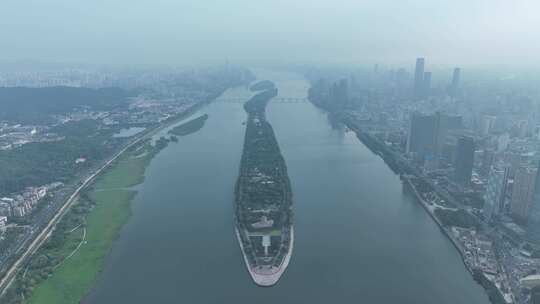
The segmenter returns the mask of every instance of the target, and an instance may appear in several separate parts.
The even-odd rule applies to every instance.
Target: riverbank
[[[433,210],[429,205],[422,197],[418,191],[416,187],[409,177],[403,175],[402,179],[404,182],[413,192],[417,202],[421,205],[432,219],[436,222],[440,229],[443,234],[448,238],[459,253],[462,259],[464,265],[469,272],[473,275],[473,269],[465,261],[465,250],[459,242],[453,235],[443,224],[440,219],[436,216]]]
[[[213,103],[202,111],[210,115],[203,129],[172,144],[155,158],[147,169],[145,180],[132,204],[132,215],[114,244],[114,252],[107,257],[104,269],[83,304],[97,304],[198,303],[202,304],[227,303],[293,304],[307,302],[312,304],[347,303],[352,299],[361,299],[367,303],[489,304],[483,290],[463,267],[459,256],[421,208],[403,192],[401,181],[377,156],[373,154],[350,132],[345,134],[332,128],[324,114],[308,103],[281,103],[271,101],[266,114],[273,128],[286,164],[294,193],[294,241],[293,256],[285,272],[274,287],[262,288],[254,284],[242,257],[234,230],[233,187],[237,179],[246,125],[246,116],[240,103]],[[291,83],[291,77],[267,77],[263,74],[260,79],[275,79],[280,92],[277,98],[302,95],[306,88],[306,82]],[[222,98],[247,100],[253,95],[245,87],[226,93]]]
[[[0,283],[2,289],[0,296],[2,300],[8,303],[22,303],[25,299],[25,292],[32,291],[37,283],[49,276],[53,272],[50,270],[40,273],[39,279],[30,282],[29,286],[18,286],[14,289],[11,285],[20,275],[20,267],[27,269],[35,254],[41,250],[43,245],[50,241],[55,232],[58,228],[58,225],[71,210],[74,205],[78,200],[79,195],[95,182],[96,178],[105,172],[126,153],[138,146],[142,143],[151,141],[150,139],[161,130],[174,124],[193,114],[200,108],[210,102],[210,100],[193,104],[181,113],[170,117],[156,127],[145,130],[138,135],[111,158],[103,162],[103,165],[81,182],[79,187],[70,196],[46,226],[32,242],[27,247],[25,252],[16,260]],[[156,146],[160,149],[167,145],[168,141],[164,138],[159,139]],[[129,178],[136,178],[137,175],[133,175]],[[142,182],[144,177],[139,180]]]
[[[146,142],[137,148],[125,153],[116,163],[95,181],[88,193],[89,198],[96,203],[86,217],[86,239],[83,244],[75,254],[65,261],[45,280],[38,285],[34,287],[28,303],[50,304],[77,303],[88,292],[100,271],[104,260],[123,225],[128,221],[131,210],[131,202],[137,191],[128,188],[141,183],[144,179],[144,171],[152,159],[159,151],[159,146],[150,146],[150,142]],[[63,252],[68,252],[73,243],[67,242],[58,251]],[[40,254],[47,254],[46,250]]]
[[[489,280],[485,278],[483,272],[467,262],[467,251],[451,230],[451,226],[445,225],[435,212],[437,208],[429,205],[423,198],[411,178],[412,177],[419,179],[429,184],[428,181],[421,177],[417,169],[408,164],[397,152],[391,151],[381,142],[366,132],[364,132],[349,119],[343,119],[344,124],[355,133],[358,139],[375,154],[379,155],[394,173],[399,174],[404,183],[413,193],[417,202],[419,203],[438,226],[440,230],[452,244],[459,254],[462,262],[465,268],[484,289],[488,295],[491,302],[495,304],[505,303],[504,297],[502,291]],[[433,187],[432,191],[443,197],[447,198],[447,194],[441,193]]]
[[[422,197],[418,191],[417,188],[408,176],[402,176],[402,178],[405,182],[405,185],[409,187],[413,192],[416,199],[437,224],[444,235],[449,239],[460,255],[464,266],[478,283],[483,287],[488,295],[491,302],[495,304],[502,304],[507,303],[502,291],[486,275],[481,269],[475,267],[467,262],[467,251],[451,230],[444,225],[434,212],[435,209],[428,204]]]
[[[137,155],[138,161],[125,162],[126,168],[118,170],[113,170],[125,157],[129,157],[135,148],[150,144],[153,136],[162,130],[190,116],[211,101],[204,101],[190,106],[183,112],[169,118],[157,126],[146,130],[137,135],[133,140],[114,156],[110,160],[106,161],[100,169],[85,180],[70,197],[45,230],[41,232],[42,236],[33,241],[25,254],[18,261],[14,267],[25,264],[23,268],[28,270],[33,261],[46,244],[53,239],[58,226],[71,211],[79,201],[78,196],[93,185],[97,185],[96,179],[99,180],[103,177],[108,178],[110,183],[117,188],[129,187],[141,183],[144,179],[144,171],[150,159],[169,143],[163,138],[157,141],[156,145],[152,147],[153,151],[147,151],[142,155]],[[56,266],[60,266],[57,260],[63,261],[63,253],[68,250],[71,243],[79,241],[65,237],[68,241],[63,244],[64,248],[60,247],[54,248],[54,253],[48,263],[56,263],[53,268],[40,269],[36,277],[21,282],[21,274],[16,267],[12,269],[10,277],[4,280],[9,280],[6,284],[6,292],[1,298],[9,303],[27,303],[32,297],[36,288],[57,271]],[[112,200],[117,200],[130,202],[135,193],[128,192],[121,195],[110,193],[112,197],[108,198],[102,194],[95,196],[105,201]],[[40,300],[33,303],[47,303]],[[120,172],[128,170],[128,175]],[[26,275],[28,271],[25,271],[22,275]],[[50,265],[43,265],[44,268]],[[122,224],[116,228],[121,228]],[[11,286],[13,281],[15,286]],[[54,301],[50,303],[58,303]]]
[[[400,175],[402,180],[406,186],[408,186],[412,191],[417,201],[440,228],[441,232],[449,239],[460,255],[464,264],[469,272],[472,274],[473,270],[465,262],[465,254],[464,249],[459,242],[445,226],[435,213],[433,208],[423,199],[410,177],[413,176],[422,179],[418,175],[414,174],[415,170],[411,166],[401,163],[388,151],[386,147],[368,134],[362,131],[349,123],[345,124],[356,134],[357,138],[373,152],[381,157],[385,162],[395,173]],[[407,174],[413,174],[410,176]]]
[[[103,160],[101,165],[93,171],[86,173],[88,175],[80,180],[71,194],[65,200],[62,204],[54,208],[52,218],[49,219],[44,227],[36,229],[36,236],[27,238],[20,246],[22,252],[13,258],[13,262],[9,265],[0,281],[0,297],[5,300],[5,294],[9,289],[14,280],[24,266],[48,239],[59,221],[61,221],[66,212],[70,210],[77,197],[89,184],[93,183],[94,179],[104,171],[115,160],[121,155],[130,147],[155,134],[161,130],[174,124],[193,114],[195,112],[212,101],[227,89],[221,91],[210,95],[202,101],[190,105],[183,111],[169,117],[165,120],[150,127],[138,134],[111,157]]]
[[[54,271],[47,272],[46,279],[38,284],[30,286],[31,295],[26,302],[31,303],[71,303],[78,302],[89,291],[102,268],[104,260],[108,254],[113,243],[123,225],[128,221],[131,211],[131,202],[137,192],[128,188],[143,182],[145,170],[153,157],[168,144],[168,140],[161,138],[152,145],[151,137],[164,129],[181,121],[190,116],[211,101],[211,99],[191,105],[183,112],[171,117],[154,128],[148,129],[137,136],[133,142],[139,142],[120,155],[118,159],[92,182],[87,194],[95,204],[86,219],[86,239],[81,247],[69,259],[63,260]],[[59,252],[73,252],[70,247],[73,242],[66,242]],[[29,283],[37,283],[35,280]]]

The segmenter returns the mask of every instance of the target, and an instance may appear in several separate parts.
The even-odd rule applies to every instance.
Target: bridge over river
[[[310,101],[306,98],[292,97],[276,97],[271,100],[271,103],[304,103]],[[214,102],[227,103],[244,103],[249,99],[247,98],[218,98],[214,100]]]

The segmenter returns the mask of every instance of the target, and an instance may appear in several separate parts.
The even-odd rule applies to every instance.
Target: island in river
[[[257,91],[270,90],[274,88],[275,88],[275,84],[271,81],[267,80],[263,80],[255,83],[250,86],[250,91]]]
[[[175,127],[167,133],[179,136],[185,136],[193,133],[198,131],[203,128],[205,123],[208,118],[208,114],[205,114],[198,117],[181,124]]]
[[[272,88],[259,93],[246,102],[244,108],[248,115],[239,175],[236,186],[235,218],[236,222],[236,233],[248,271],[256,284],[262,286],[271,286],[276,284],[288,265],[292,252],[294,239],[292,221],[292,196],[290,183],[285,162],[276,139],[271,125],[266,119],[265,110],[269,101],[278,94],[272,82]]]

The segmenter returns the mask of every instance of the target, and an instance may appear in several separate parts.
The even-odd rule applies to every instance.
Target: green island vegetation
[[[257,91],[270,90],[275,88],[275,84],[271,81],[267,80],[261,80],[263,81],[259,81],[254,84],[250,86],[250,91]]]
[[[289,249],[291,239],[292,217],[292,193],[285,163],[271,125],[266,119],[265,114],[266,105],[277,93],[277,88],[272,88],[256,95],[245,104],[244,108],[248,115],[244,144],[240,167],[240,172],[236,186],[236,218],[239,235],[243,250],[251,266],[278,267],[283,261]],[[270,242],[265,244],[264,237]]]
[[[205,114],[198,117],[181,124],[168,131],[169,134],[172,134],[176,136],[185,136],[196,132],[203,128],[207,119],[209,115]]]
[[[450,226],[454,226],[464,228],[474,228],[478,229],[480,225],[479,224],[477,219],[462,209],[454,210],[450,210],[446,209],[436,208],[434,212],[437,217],[442,223],[446,227]]]
[[[120,230],[127,221],[131,212],[131,202],[136,193],[131,187],[144,181],[144,172],[153,157],[169,143],[168,139],[161,137],[152,146],[150,137],[131,147],[87,188],[83,190],[72,206],[57,225],[51,236],[41,248],[32,256],[4,296],[2,303],[11,304],[33,303],[38,304],[69,304],[78,303],[90,289],[102,268],[103,262]]]

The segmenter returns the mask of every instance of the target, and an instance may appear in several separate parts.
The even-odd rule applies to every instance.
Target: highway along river
[[[234,185],[237,178],[244,134],[246,114],[241,104],[215,102],[198,111],[209,115],[204,127],[196,133],[180,138],[179,143],[172,143],[155,158],[147,169],[145,182],[139,186],[139,192],[132,204],[132,216],[120,234],[93,289],[83,302],[92,304],[145,303],[281,303],[389,303],[488,304],[487,295],[465,269],[457,252],[420,205],[404,191],[400,180],[377,155],[373,154],[351,133],[333,127],[325,114],[309,103],[270,103],[267,109],[268,119],[273,127],[287,165],[293,193],[295,243],[290,264],[276,286],[268,288],[256,287],[246,269],[234,232],[233,211]],[[259,72],[259,78],[275,81],[281,97],[306,97],[308,85],[300,76],[286,73]],[[244,87],[226,91],[223,98],[248,97],[252,95]]]

